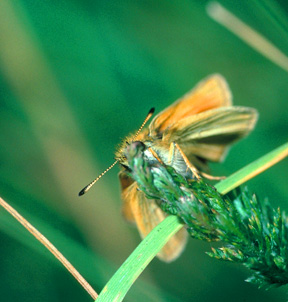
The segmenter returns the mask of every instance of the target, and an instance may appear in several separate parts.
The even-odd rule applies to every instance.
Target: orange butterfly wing
[[[181,146],[182,150],[188,158],[193,155],[195,155],[210,161],[219,161],[223,160],[230,145],[240,139],[248,135],[253,129],[257,120],[258,115],[256,109],[245,107],[232,106],[230,107],[223,107],[210,110],[185,118],[171,125],[171,128],[163,132],[163,141],[172,142],[176,142]]]
[[[122,188],[123,209],[123,214],[126,219],[132,222],[135,222],[142,238],[146,237],[157,225],[165,219],[168,215],[160,209],[155,200],[146,198],[144,193],[138,190],[137,183],[130,178],[131,183],[129,185],[129,178],[125,172],[120,172],[119,177]],[[178,257],[185,247],[187,239],[187,231],[183,227],[182,229],[169,239],[169,240],[159,252],[156,256],[164,261],[169,262]]]
[[[178,143],[183,151],[190,161],[196,165],[201,171],[205,170],[205,163],[201,166],[201,162],[197,163],[197,157],[211,161],[222,161],[228,151],[229,145],[248,134],[253,129],[257,119],[257,112],[255,109],[243,107],[232,107],[232,97],[226,80],[221,76],[216,74],[209,77],[201,82],[193,89],[166,109],[158,114],[152,121],[149,127],[150,137],[161,138],[164,143],[170,144],[174,142]]]
[[[225,106],[232,106],[232,98],[230,90],[226,81],[221,75],[216,74],[207,78],[202,81],[194,88],[167,108],[158,114],[152,121],[149,126],[150,134],[152,137],[168,129],[173,124],[186,117],[197,114],[204,111]]]

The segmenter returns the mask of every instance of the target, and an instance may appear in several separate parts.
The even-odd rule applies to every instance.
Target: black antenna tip
[[[87,186],[83,188],[78,194],[78,196],[81,196],[85,194],[86,192],[86,190]]]
[[[153,106],[148,113],[149,114],[153,114],[155,112],[155,108]]]

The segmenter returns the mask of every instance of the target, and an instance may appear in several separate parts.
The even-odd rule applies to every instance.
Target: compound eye
[[[141,147],[141,151],[144,151],[146,149],[146,145],[141,141],[136,141],[134,142],[135,146]]]

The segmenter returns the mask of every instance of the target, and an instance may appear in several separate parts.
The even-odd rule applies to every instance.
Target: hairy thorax
[[[156,163],[162,162],[166,165],[170,165],[179,173],[186,177],[190,178],[192,177],[191,172],[187,167],[184,160],[179,152],[175,147],[173,150],[173,144],[163,141],[161,137],[157,138],[150,138],[148,129],[143,129],[141,133],[135,138],[133,134],[126,137],[121,143],[117,149],[115,155],[115,159],[119,161],[122,166],[129,169],[129,165],[127,159],[125,155],[125,150],[131,143],[139,141],[144,145],[144,151],[143,149],[145,159],[149,161],[151,164]]]

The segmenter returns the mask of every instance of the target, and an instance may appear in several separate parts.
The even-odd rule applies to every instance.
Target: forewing
[[[132,184],[136,184],[134,180],[130,177],[129,177],[125,171],[120,171],[118,175],[121,187],[121,195],[123,203],[122,206],[122,213],[126,220],[127,220],[131,222],[135,222],[135,220],[131,207],[131,202],[133,198],[135,198],[137,191],[135,190],[135,186]]]
[[[185,118],[173,124],[168,131],[163,132],[163,141],[170,142],[174,142],[178,143],[187,157],[194,155],[198,156],[206,160],[215,161],[221,161],[225,155],[229,145],[244,137],[249,134],[254,127],[258,117],[258,114],[256,110],[252,108],[242,107],[223,107],[200,113],[196,115]]]
[[[137,183],[135,182],[128,187],[127,187],[122,191],[123,207],[123,213],[126,219],[136,222],[137,227],[142,238],[146,237],[154,227],[155,227],[167,217],[167,214],[162,211],[157,204],[155,200],[147,199],[144,193],[138,190],[137,189]],[[187,236],[187,231],[183,228],[174,235],[165,245],[157,255],[160,259],[164,261],[169,262],[173,260],[178,257],[184,248],[186,244]]]
[[[225,79],[221,75],[215,74],[203,80],[193,89],[157,115],[152,121],[149,127],[151,137],[159,137],[159,134],[170,128],[170,126],[182,119],[186,118],[204,111],[225,106],[232,106],[232,99],[229,87]]]

